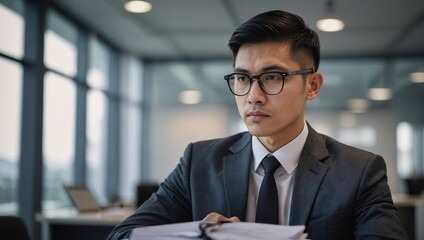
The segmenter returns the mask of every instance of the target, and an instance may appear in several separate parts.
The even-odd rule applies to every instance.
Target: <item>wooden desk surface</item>
[[[394,194],[393,197],[393,201],[396,206],[404,206],[417,207],[424,206],[424,196],[420,195],[416,195],[398,194]]]
[[[63,209],[44,211],[41,213],[37,213],[36,216],[37,221],[52,224],[68,224],[89,225],[93,225],[100,226],[98,225],[109,226],[115,226],[126,218],[134,212],[134,209],[123,209],[119,208],[117,209],[110,209],[102,211],[96,212],[79,213],[77,210],[71,209]]]

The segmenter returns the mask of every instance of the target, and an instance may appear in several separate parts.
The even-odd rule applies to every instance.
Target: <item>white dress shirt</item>
[[[300,155],[308,135],[308,129],[305,121],[303,130],[297,137],[287,144],[273,153],[269,152],[256,137],[252,137],[252,142],[253,160],[251,166],[249,184],[249,188],[247,205],[246,220],[248,222],[255,222],[256,214],[256,207],[258,199],[260,187],[264,176],[264,170],[261,164],[262,159],[268,155],[273,155],[282,164],[276,171],[274,175],[277,187],[279,199],[279,225],[288,225],[289,221],[291,200],[293,184],[295,174],[295,170],[299,161]]]

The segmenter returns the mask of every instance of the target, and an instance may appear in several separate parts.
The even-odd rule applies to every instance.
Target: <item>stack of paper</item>
[[[215,240],[258,240],[273,239],[292,239],[301,240],[306,239],[307,235],[304,231],[306,226],[288,226],[246,222],[228,223],[206,222],[195,221],[197,222],[191,222],[171,224],[137,228],[133,230],[129,239],[130,240],[134,240],[149,239],[154,240],[159,239],[163,240],[174,239],[195,239],[205,237]]]

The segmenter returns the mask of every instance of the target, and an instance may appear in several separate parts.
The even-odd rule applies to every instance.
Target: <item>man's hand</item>
[[[238,217],[234,216],[230,218],[228,218],[222,215],[215,212],[213,212],[209,214],[202,220],[204,221],[208,221],[225,222],[240,222],[240,219]]]

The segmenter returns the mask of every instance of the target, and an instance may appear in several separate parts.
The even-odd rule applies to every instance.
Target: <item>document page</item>
[[[288,226],[256,223],[244,222],[234,223],[222,224],[218,231],[211,231],[208,235],[211,239],[218,240],[257,240],[264,239],[262,240],[281,239],[306,239],[307,235],[308,234],[304,234],[305,226]]]
[[[144,239],[155,240],[160,240],[183,239],[195,239],[201,237],[201,231],[199,227],[200,220],[194,222],[190,222],[170,224],[154,226],[144,227],[133,229],[129,240],[140,240]]]
[[[306,226],[288,226],[245,222],[229,223],[208,222],[194,221],[196,222],[189,222],[137,228],[132,231],[129,240],[134,240],[149,239],[153,240],[192,239],[201,239],[203,236],[213,240],[257,240],[296,239],[301,240],[306,239],[307,235],[304,231]]]

